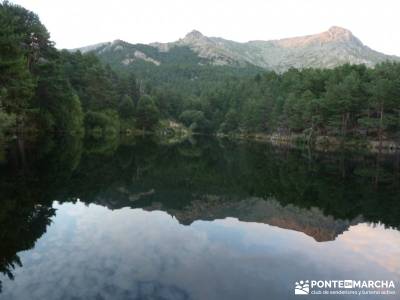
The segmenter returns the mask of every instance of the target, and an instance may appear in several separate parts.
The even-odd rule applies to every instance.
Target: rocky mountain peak
[[[351,31],[345,28],[338,26],[331,26],[328,31],[329,32],[337,34],[352,34]]]
[[[318,34],[289,38],[278,40],[275,42],[280,46],[286,48],[302,48],[317,44],[318,45],[328,44],[335,43],[352,43],[361,46],[362,44],[352,33],[352,32],[344,28],[336,26],[332,26],[329,30]]]
[[[186,35],[181,41],[185,43],[186,44],[197,44],[201,43],[201,44],[209,41],[209,39],[200,32],[197,30],[193,30],[187,34]]]
[[[251,65],[279,72],[283,72],[292,67],[297,68],[330,68],[347,63],[354,64],[363,64],[372,67],[377,63],[389,60],[400,61],[399,57],[385,55],[371,49],[365,45],[347,29],[337,26],[333,26],[327,30],[316,34],[269,41],[253,41],[241,43],[219,38],[205,36],[197,30],[193,30],[177,41],[168,43],[154,43],[147,46],[142,45],[138,46],[117,40],[112,42],[85,47],[78,50],[85,52],[94,51],[100,56],[105,56],[105,60],[110,58],[103,53],[111,51],[116,55],[121,55],[121,65],[131,65],[140,60],[150,62],[157,65],[166,62],[170,59],[166,53],[178,47],[184,47],[189,48],[197,58],[192,59],[195,64],[202,64],[244,66]],[[156,49],[160,52],[157,56],[150,48]],[[163,57],[164,61],[159,58]]]
[[[113,40],[111,44],[114,45],[119,45],[126,44],[126,42],[120,39],[117,39]]]
[[[332,26],[327,32],[327,33],[332,40],[350,40],[354,38],[354,37],[351,31],[347,29],[337,26]]]
[[[200,39],[205,37],[200,31],[196,30],[192,30],[192,31],[187,34],[186,33],[185,40],[186,38],[191,39]]]

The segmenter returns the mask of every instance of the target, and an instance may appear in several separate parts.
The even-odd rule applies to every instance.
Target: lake
[[[117,137],[101,140],[85,140],[80,137],[67,136],[59,139],[44,137],[34,141],[19,139],[0,147],[0,299],[268,299],[400,299],[400,153],[378,154],[342,152],[325,153],[302,149],[290,149],[259,143],[200,137],[174,143],[153,138]],[[314,295],[306,296],[295,295],[295,288],[300,286],[301,290]],[[345,280],[354,286],[332,286]]]

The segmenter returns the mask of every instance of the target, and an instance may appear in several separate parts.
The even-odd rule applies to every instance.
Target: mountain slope
[[[261,60],[259,64],[265,63],[264,67],[271,68],[278,71],[286,70],[291,67],[300,68],[312,67],[315,68],[330,68],[347,63],[354,64],[365,64],[371,68],[377,63],[389,60],[399,60],[399,57],[389,56],[375,51],[366,46],[348,30],[338,27],[332,27],[327,31],[320,34],[294,38],[285,39],[266,42],[260,41],[249,42],[248,44],[258,49],[261,54]]]
[[[195,66],[212,65],[222,66],[245,67],[254,66],[281,72],[293,67],[298,68],[330,68],[347,63],[354,64],[365,64],[371,68],[377,63],[388,60],[400,61],[399,57],[386,55],[373,50],[366,46],[348,30],[340,27],[331,27],[328,31],[313,35],[269,41],[252,41],[241,43],[215,37],[207,37],[195,30],[189,33],[182,39],[169,43],[153,43],[148,45],[138,44],[131,44],[118,40],[86,47],[78,49],[84,52],[92,52],[99,56],[102,60],[115,66],[124,68],[142,64],[158,66],[165,64],[170,65],[182,64]]]
[[[102,61],[120,72],[133,71],[142,83],[161,88],[170,88],[183,94],[188,95],[200,95],[203,91],[212,89],[225,79],[231,77],[243,77],[254,76],[263,70],[259,67],[246,63],[240,64],[232,59],[229,64],[215,63],[214,58],[202,57],[187,45],[181,44],[170,47],[166,50],[161,50],[153,45],[137,44],[131,44],[120,40],[116,40],[112,42],[99,44],[78,49],[82,52],[95,54]]]

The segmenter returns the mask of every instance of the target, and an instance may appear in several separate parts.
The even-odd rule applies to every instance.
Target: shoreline
[[[223,134],[219,133],[214,136],[243,140],[248,140],[260,142],[266,142],[276,146],[283,146],[291,148],[304,148],[306,147],[325,152],[335,152],[341,150],[356,150],[366,151],[372,153],[395,153],[400,151],[400,141],[390,140],[379,141],[374,139],[343,138],[331,136],[317,136],[310,142],[305,135],[299,134],[284,135],[274,134],[255,133],[245,134]]]

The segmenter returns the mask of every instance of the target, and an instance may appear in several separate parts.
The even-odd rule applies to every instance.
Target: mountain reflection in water
[[[230,142],[223,140],[202,139],[173,144],[163,143],[150,139],[86,141],[71,136],[61,140],[45,139],[37,143],[19,142],[8,145],[3,151],[3,161],[0,167],[1,186],[0,227],[0,299],[267,299],[284,299],[292,297],[294,281],[302,279],[400,279],[400,249],[399,156],[395,154],[385,156],[342,153],[326,154],[276,148],[263,144]]]

